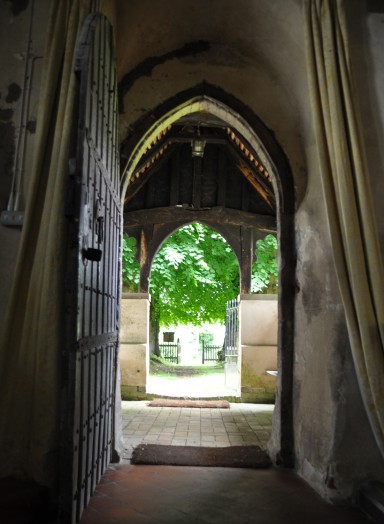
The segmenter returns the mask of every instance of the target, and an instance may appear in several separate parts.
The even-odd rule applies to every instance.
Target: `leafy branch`
[[[207,226],[198,223],[188,225],[176,231],[165,241],[153,261],[150,278],[150,291],[155,317],[162,326],[185,324],[201,325],[205,323],[224,322],[227,301],[237,296],[239,292],[239,269],[237,259],[230,246],[222,236]],[[256,244],[257,259],[253,266],[251,292],[275,293],[277,289],[277,239],[272,235],[267,235],[264,240],[259,240]],[[123,235],[123,283],[125,291],[139,291],[140,267],[136,257],[136,239]]]

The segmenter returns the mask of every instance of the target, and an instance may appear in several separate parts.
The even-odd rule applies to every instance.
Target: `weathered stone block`
[[[145,390],[147,371],[147,354],[148,348],[147,344],[121,344],[120,352],[121,384],[124,386],[142,386]]]

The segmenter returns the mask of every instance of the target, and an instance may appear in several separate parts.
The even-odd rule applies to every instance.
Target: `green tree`
[[[139,292],[140,272],[140,265],[136,257],[137,246],[136,245],[136,239],[133,237],[128,237],[128,235],[124,233],[123,237],[122,254],[122,273],[123,291],[128,292]]]
[[[222,236],[207,226],[197,223],[180,228],[166,240],[155,257],[152,266],[150,278],[150,288],[152,307],[151,318],[163,326],[192,323],[197,326],[205,323],[224,322],[226,302],[239,294],[239,270],[236,258],[231,248]],[[277,289],[277,239],[272,235],[267,235],[264,240],[260,240],[256,243],[257,259],[253,266],[251,291],[258,293],[275,293]],[[123,235],[123,283],[125,291],[138,291],[140,271],[139,264],[136,258],[136,240]]]
[[[226,302],[232,298],[236,297],[239,292],[239,270],[236,258],[231,248],[223,237],[207,226],[198,223],[188,225],[178,230],[170,236],[162,246],[155,258],[152,265],[150,280],[150,291],[154,309],[161,326],[166,326],[190,323],[194,325],[200,325],[205,322],[211,323],[224,322]]]
[[[256,244],[256,261],[253,265],[252,269],[251,292],[256,293],[276,293],[278,284],[278,268],[277,255],[278,249],[277,240],[275,236],[269,233],[265,238],[257,241]]]

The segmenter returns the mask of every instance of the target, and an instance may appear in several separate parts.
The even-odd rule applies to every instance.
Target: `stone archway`
[[[270,451],[278,463],[293,467],[292,372],[293,362],[295,275],[296,256],[294,238],[294,223],[295,203],[293,181],[286,157],[273,135],[260,120],[242,103],[219,89],[205,85],[181,94],[159,107],[146,119],[142,119],[122,145],[122,157],[127,159],[122,178],[123,190],[122,195],[126,194],[134,177],[145,176],[145,160],[152,162],[149,152],[153,145],[163,141],[174,124],[195,114],[200,122],[208,121],[213,118],[215,122],[220,122],[230,130],[255,161],[271,184],[276,201],[276,217],[279,246],[279,299],[278,358],[279,372],[274,425]],[[146,249],[147,242],[143,241],[140,249]],[[174,211],[178,208],[183,207],[176,204]]]

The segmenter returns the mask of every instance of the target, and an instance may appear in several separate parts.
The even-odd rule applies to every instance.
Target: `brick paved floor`
[[[258,445],[265,449],[270,436],[272,424],[273,405],[255,404],[231,403],[229,409],[185,408],[148,407],[149,401],[122,401],[122,423],[125,446],[124,459],[129,459],[134,448],[141,443],[146,443],[185,446],[203,446],[218,447],[236,445]]]
[[[108,468],[79,524],[246,524],[369,524],[370,521],[355,509],[331,506],[324,501],[307,485],[291,472],[271,469],[261,470],[211,467],[149,466],[118,465]]]

